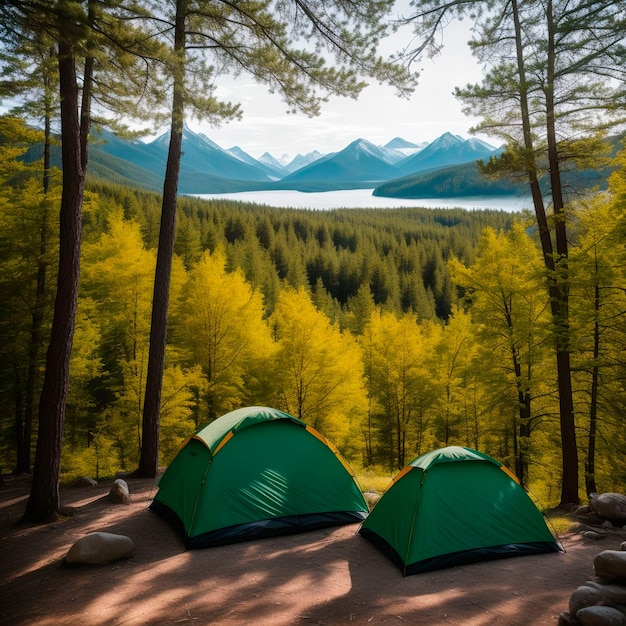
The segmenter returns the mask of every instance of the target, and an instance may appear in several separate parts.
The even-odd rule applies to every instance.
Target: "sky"
[[[466,138],[470,138],[469,129],[477,120],[463,115],[461,104],[453,95],[454,87],[480,81],[481,69],[469,51],[470,25],[466,22],[448,24],[445,30],[444,47],[441,53],[433,59],[423,59],[418,66],[420,70],[419,84],[410,99],[400,99],[392,87],[375,84],[367,86],[357,100],[335,97],[322,105],[322,114],[315,118],[285,113],[287,107],[278,95],[268,94],[266,87],[255,84],[251,78],[243,76],[235,80],[226,77],[220,84],[218,95],[231,101],[241,103],[243,115],[241,120],[227,123],[217,128],[188,119],[188,126],[194,131],[203,133],[225,150],[237,145],[256,159],[266,151],[280,159],[285,153],[291,157],[317,150],[324,154],[341,150],[354,140],[363,138],[381,146],[398,136],[414,143],[430,142],[448,131]],[[408,45],[410,33],[396,34],[396,42],[387,44],[390,50]],[[480,136],[496,146],[496,139]]]
[[[280,159],[285,159],[316,150],[323,154],[340,151],[356,139],[362,138],[382,146],[397,137],[419,144],[432,141],[447,131],[465,138],[470,138],[469,128],[479,120],[463,115],[461,103],[452,95],[455,87],[481,81],[482,69],[471,55],[467,42],[470,38],[470,22],[461,22],[455,21],[445,27],[442,52],[432,59],[424,58],[416,67],[420,74],[418,86],[410,98],[398,98],[393,87],[374,83],[365,88],[357,99],[332,97],[322,105],[322,113],[313,119],[301,114],[286,114],[287,107],[278,95],[269,93],[266,86],[256,84],[252,78],[242,75],[236,79],[226,76],[220,79],[217,94],[221,99],[240,103],[243,112],[241,120],[225,123],[217,127],[191,119],[186,122],[193,131],[203,133],[225,150],[237,146],[256,158],[267,152]],[[399,33],[383,44],[381,51],[394,52],[410,44],[411,29]],[[478,135],[483,140],[499,146],[499,139]],[[398,0],[398,6],[406,5],[406,0]],[[166,126],[158,134],[170,131]]]

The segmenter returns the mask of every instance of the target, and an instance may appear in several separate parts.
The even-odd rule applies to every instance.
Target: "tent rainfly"
[[[359,529],[359,533],[378,547],[400,568],[404,576],[473,562],[523,555],[562,551],[546,524],[543,516],[514,475],[495,459],[470,448],[450,446],[417,457],[398,473]]]
[[[182,534],[186,548],[201,548],[364,521],[368,507],[351,471],[338,450],[314,428],[286,413],[269,407],[247,407],[230,412],[198,430],[186,439],[159,481],[159,489],[149,508],[172,523]]]

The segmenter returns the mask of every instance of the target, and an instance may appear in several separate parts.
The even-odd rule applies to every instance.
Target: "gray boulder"
[[[569,613],[575,616],[580,609],[601,604],[604,599],[603,593],[600,590],[589,585],[578,586],[571,596],[569,602]]]
[[[596,556],[593,563],[596,575],[601,578],[610,580],[621,579],[626,579],[626,552],[618,550],[604,550]]]
[[[614,584],[604,584],[594,581],[588,581],[584,586],[597,590],[602,596],[602,604],[613,606],[626,605],[626,586]]]
[[[129,537],[105,532],[94,532],[83,537],[74,543],[66,555],[64,560],[66,564],[71,565],[87,564],[91,565],[104,564],[109,562],[127,558],[132,556],[135,548],[134,543]]]
[[[576,613],[576,618],[582,626],[626,626],[626,617],[622,612],[615,608],[606,606],[593,606],[581,609]]]
[[[603,494],[591,494],[589,506],[594,511],[602,518],[615,521],[626,521],[626,496],[616,493],[605,493]]]

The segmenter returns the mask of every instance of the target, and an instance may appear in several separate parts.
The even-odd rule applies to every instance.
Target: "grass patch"
[[[576,521],[574,520],[568,515],[561,510],[557,509],[553,509],[545,512],[546,517],[548,521],[548,527],[558,535],[565,534],[571,531],[576,525]]]
[[[378,494],[382,494],[391,482],[392,476],[379,468],[363,468],[354,471],[357,481],[363,492],[373,492]]]

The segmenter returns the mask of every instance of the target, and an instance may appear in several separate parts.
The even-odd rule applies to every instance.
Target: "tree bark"
[[[590,419],[587,449],[587,457],[585,465],[585,483],[587,496],[597,491],[595,479],[595,460],[597,431],[599,392],[599,368],[598,363],[600,352],[600,326],[599,322],[600,302],[600,290],[598,284],[595,285],[594,306],[595,317],[594,324],[594,343],[593,356],[592,377],[590,395]]]
[[[548,289],[555,335],[562,458],[561,504],[578,503],[578,464],[575,431],[569,345],[568,296],[561,272],[567,273],[567,242],[563,212],[563,200],[556,142],[553,95],[549,84],[546,91],[547,127],[552,195],[555,215],[555,232],[558,262],[555,258],[552,237],[539,184],[530,121],[525,67],[522,46],[522,37],[517,0],[512,0],[517,52],[518,72],[520,80],[520,101],[525,149],[527,162],[526,166],[538,225],[544,261],[548,272]],[[549,54],[554,52],[554,30],[551,24],[551,2],[548,2],[547,10],[549,38],[548,44]],[[548,74],[554,77],[554,68],[548,68]]]
[[[555,63],[555,28],[552,11],[552,0],[547,0],[546,11],[548,27],[548,45],[547,84],[545,90],[546,111],[547,115],[546,122],[550,178],[555,226],[556,251],[557,251],[555,280],[559,297],[554,304],[558,309],[554,320],[556,329],[557,371],[559,396],[563,475],[562,479],[561,504],[579,503],[579,483],[578,456],[571,376],[570,351],[569,298],[568,288],[569,272],[568,262],[569,258],[563,195],[557,141],[554,97]]]
[[[145,397],[143,410],[141,451],[138,467],[133,475],[147,477],[155,477],[158,469],[160,404],[165,357],[169,296],[172,262],[175,238],[178,186],[182,148],[183,123],[184,119],[184,83],[185,19],[187,7],[187,0],[177,0],[174,47],[176,59],[176,67],[174,71],[171,130],[163,193],[162,208],[153,297],[149,353]]]
[[[17,457],[16,474],[29,473],[31,469],[32,426],[35,409],[35,398],[38,381],[39,362],[42,345],[42,328],[44,316],[48,262],[47,255],[50,234],[48,225],[49,217],[49,206],[45,196],[48,194],[50,185],[50,167],[51,125],[52,109],[50,76],[44,70],[43,74],[44,96],[44,140],[42,188],[44,197],[40,222],[40,239],[35,298],[32,315],[28,367],[26,383],[23,428],[20,435]],[[54,54],[54,49],[50,49],[50,59]]]
[[[61,512],[59,488],[59,478],[65,413],[69,380],[69,366],[77,304],[82,230],[82,205],[84,194],[85,173],[81,163],[80,130],[78,115],[78,88],[76,76],[76,63],[72,46],[61,38],[58,56],[61,109],[63,183],[60,214],[60,243],[58,280],[50,342],[47,354],[46,369],[40,401],[39,414],[39,429],[31,490],[23,520],[35,522],[49,521],[56,518]]]

